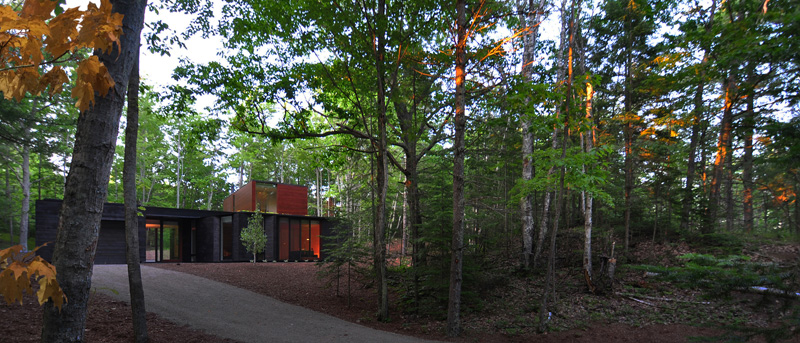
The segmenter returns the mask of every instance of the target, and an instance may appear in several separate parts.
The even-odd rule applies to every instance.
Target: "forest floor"
[[[614,294],[594,295],[588,293],[581,274],[579,255],[576,267],[572,257],[562,257],[556,279],[556,300],[548,324],[550,332],[537,334],[539,303],[542,295],[543,275],[519,273],[514,266],[500,263],[482,274],[490,275],[473,283],[481,286],[466,289],[474,294],[465,296],[462,320],[464,334],[458,339],[447,339],[444,334],[446,305],[425,316],[405,314],[402,310],[401,290],[393,286],[391,294],[391,322],[385,323],[375,321],[376,296],[369,280],[352,273],[349,290],[346,271],[340,271],[337,290],[335,278],[320,277],[318,265],[311,263],[214,263],[152,264],[161,268],[189,273],[236,286],[370,327],[430,339],[464,342],[522,342],[533,341],[556,342],[685,342],[700,337],[716,337],[725,340],[741,340],[747,333],[778,326],[794,319],[795,336],[787,341],[800,342],[797,324],[797,300],[787,302],[783,298],[736,292],[727,297],[706,298],[700,289],[688,289],[646,276],[643,271],[624,267],[625,263],[649,264],[670,267],[681,263],[677,256],[696,251],[686,244],[654,244],[647,242],[638,244],[618,265]],[[87,324],[87,340],[91,342],[112,342],[131,335],[130,306],[100,294],[93,294]],[[31,297],[24,306],[0,304],[0,337],[9,342],[38,341],[41,325],[41,310]],[[220,342],[225,340],[166,321],[153,314],[148,314],[152,342]],[[763,244],[745,247],[735,253],[750,257],[754,261],[796,266],[800,260],[800,244]],[[764,336],[756,336],[755,341],[768,341]],[[398,285],[396,272],[391,284]]]

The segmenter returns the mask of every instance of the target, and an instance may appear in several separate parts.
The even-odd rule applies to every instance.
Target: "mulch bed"
[[[93,293],[90,300],[86,329],[86,342],[128,342],[132,340],[133,334],[131,318],[131,309],[127,302],[118,301],[99,293]],[[22,306],[18,303],[10,304],[0,300],[0,341],[7,342],[40,342],[42,322],[42,311],[34,296],[26,296]],[[230,339],[225,339],[183,326],[161,318],[157,314],[147,313],[148,334],[151,342],[238,342]]]

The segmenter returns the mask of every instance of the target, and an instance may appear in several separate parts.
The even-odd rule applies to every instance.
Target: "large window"
[[[279,223],[279,249],[278,258],[281,260],[317,260],[320,256],[320,225],[319,221],[290,218],[280,218]]]
[[[256,188],[256,206],[259,211],[266,212],[277,213],[277,196],[276,185],[272,184],[259,183],[257,182],[255,186]]]

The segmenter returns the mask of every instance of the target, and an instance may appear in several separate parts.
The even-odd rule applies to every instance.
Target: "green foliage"
[[[780,268],[773,264],[762,264],[750,262],[748,256],[730,255],[724,258],[718,258],[712,255],[690,253],[678,257],[686,262],[684,266],[670,268],[657,266],[643,265],[631,266],[632,269],[656,273],[656,277],[676,284],[683,287],[699,289],[705,292],[707,296],[716,297],[727,297],[732,291],[745,291],[751,287],[758,286],[767,286],[775,289],[789,291],[792,277],[797,277],[784,268]]]
[[[253,254],[253,263],[255,263],[257,254],[261,253],[265,250],[267,242],[267,237],[264,230],[264,221],[263,216],[260,212],[256,212],[248,218],[248,225],[244,228],[242,230],[240,234],[240,240],[248,252]]]

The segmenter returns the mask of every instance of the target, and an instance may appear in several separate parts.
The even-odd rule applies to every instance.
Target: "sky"
[[[144,44],[140,58],[140,74],[145,83],[154,86],[158,89],[178,83],[171,77],[173,69],[178,66],[180,58],[189,58],[192,62],[203,63],[209,62],[217,58],[216,54],[222,47],[221,39],[204,39],[199,36],[195,36],[184,42],[187,48],[174,47],[170,56],[162,56],[148,52]],[[185,30],[191,20],[191,16],[163,11],[159,14],[148,11],[145,16],[145,22],[152,22],[160,19],[169,25],[171,30],[180,33]],[[79,7],[85,9],[89,2],[99,4],[100,0],[67,0],[65,8]],[[212,106],[215,100],[214,96],[204,96],[199,98],[195,107],[198,110]]]

